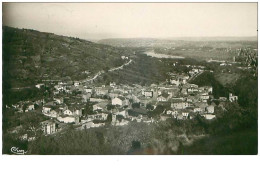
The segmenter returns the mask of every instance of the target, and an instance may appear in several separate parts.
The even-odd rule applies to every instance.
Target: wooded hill
[[[34,30],[13,28],[4,26],[3,29],[3,74],[4,88],[8,89],[18,87],[25,87],[36,83],[42,79],[66,79],[64,78],[75,80],[82,79],[101,70],[121,65],[125,62],[121,59],[121,55],[129,55],[125,50],[95,43],[77,38],[62,36],[60,36],[50,33],[39,32]]]

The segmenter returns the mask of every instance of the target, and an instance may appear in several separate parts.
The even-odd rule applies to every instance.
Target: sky
[[[232,37],[257,36],[257,3],[3,3],[3,25],[7,26],[30,29],[46,32],[54,33],[59,35],[74,36],[84,39],[128,38],[162,38],[185,37]]]

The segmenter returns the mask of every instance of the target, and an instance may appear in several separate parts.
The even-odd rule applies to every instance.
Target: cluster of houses
[[[103,126],[109,123],[116,126],[126,125],[132,121],[151,123],[152,122],[163,121],[170,118],[174,118],[180,120],[192,119],[195,115],[199,114],[210,120],[216,117],[214,115],[216,104],[210,101],[214,99],[212,86],[206,86],[200,87],[197,85],[188,83],[189,76],[186,74],[176,74],[170,73],[170,80],[159,85],[153,84],[149,86],[142,86],[137,84],[127,85],[119,85],[113,82],[108,85],[96,85],[92,83],[87,84],[79,81],[69,82],[59,82],[54,85],[52,89],[52,97],[30,102],[19,103],[12,106],[19,112],[37,111],[41,114],[49,118],[49,120],[42,122],[42,129],[45,134],[52,134],[61,130],[69,124],[74,124],[76,129],[84,129]],[[234,102],[238,100],[238,97],[230,93],[229,98],[221,97],[217,100],[221,102],[219,106],[227,101]],[[155,117],[148,116],[151,112],[159,106],[163,107],[163,111]],[[200,73],[201,68],[192,69],[189,73]],[[44,87],[44,84],[37,84],[36,87],[39,88]]]

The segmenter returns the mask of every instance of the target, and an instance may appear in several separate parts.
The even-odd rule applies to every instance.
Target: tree
[[[110,123],[112,122],[112,114],[110,112],[107,117],[107,122]]]
[[[154,108],[151,104],[147,104],[146,107],[147,110],[153,110]]]
[[[133,103],[132,106],[132,108],[140,108],[140,103]]]
[[[85,108],[85,112],[84,110],[85,114],[86,115],[95,113],[93,111],[93,104],[89,102],[87,102]]]
[[[109,104],[107,106],[107,110],[110,110],[115,109],[115,105]]]
[[[153,111],[149,111],[148,114],[149,117],[158,117],[164,110],[165,109],[163,105],[158,105]]]

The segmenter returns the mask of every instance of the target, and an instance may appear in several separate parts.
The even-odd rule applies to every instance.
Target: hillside
[[[76,80],[83,79],[101,70],[121,65],[125,62],[121,59],[121,55],[126,55],[128,53],[121,49],[99,44],[93,43],[82,39],[62,36],[60,36],[50,33],[39,32],[34,30],[12,28],[3,26],[3,75],[4,87],[5,89],[30,86],[38,82],[43,79],[69,79]]]

